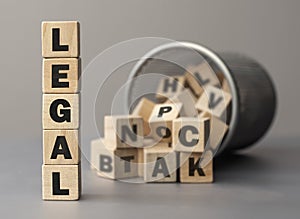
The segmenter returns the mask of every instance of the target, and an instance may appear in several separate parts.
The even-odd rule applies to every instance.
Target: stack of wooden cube
[[[81,67],[79,55],[80,54],[79,35],[79,22],[42,22],[42,44],[43,66],[43,110],[42,114],[43,128],[43,157],[42,178],[43,200],[76,200],[80,199],[81,187],[80,146],[79,134],[80,117],[80,103],[79,99],[80,95],[80,79]]]
[[[188,68],[186,74],[163,78],[157,88],[156,101],[153,102],[145,97],[141,98],[130,115],[118,116],[105,116],[104,138],[91,141],[91,167],[97,170],[98,175],[114,179],[120,179],[139,176],[143,178],[145,182],[174,182],[178,181],[184,183],[204,183],[213,182],[213,153],[222,140],[228,128],[223,118],[225,113],[230,110],[231,95],[227,80],[220,74],[216,75],[207,62]]]

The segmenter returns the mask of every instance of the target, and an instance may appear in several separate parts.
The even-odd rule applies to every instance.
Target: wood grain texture
[[[221,143],[229,128],[227,124],[225,123],[224,118],[221,119],[217,117],[212,115],[205,111],[203,111],[198,114],[198,118],[209,118],[210,120],[210,130],[209,137],[208,146],[215,150]]]
[[[203,93],[203,87],[209,85],[217,86],[220,85],[219,79],[218,78],[213,70],[207,62],[204,62],[196,66],[191,66],[187,68],[187,72],[185,74],[186,79],[188,85],[198,97]]]
[[[168,149],[167,150],[171,148],[170,144],[168,143],[161,142],[157,142],[156,140],[149,138],[145,138],[143,142],[143,148],[137,148],[138,154],[138,176],[143,177],[144,175],[145,162],[144,161],[144,150],[148,150],[151,148],[155,148],[155,150],[166,149]]]
[[[46,164],[58,165],[65,164],[63,165],[80,164],[80,149],[79,130],[43,130],[43,163]]]
[[[144,165],[145,167],[144,162],[144,148],[139,148],[137,149],[138,163],[137,161],[138,167],[138,175],[139,177],[143,177],[144,175]]]
[[[210,161],[205,167],[199,168],[199,167],[198,163],[202,154],[203,153],[189,153],[181,152],[180,155],[180,182],[183,183],[212,183],[213,181],[213,160]]]
[[[211,118],[211,114],[209,112],[205,111],[201,111],[199,112],[197,117],[200,118]]]
[[[145,148],[144,151],[144,181],[147,182],[176,182],[177,174],[177,169],[176,152],[173,151],[172,148],[153,147],[151,148]]]
[[[148,123],[150,116],[155,105],[155,103],[151,101],[146,98],[141,98],[139,102],[134,109],[132,113],[132,115],[137,116],[141,116],[143,120],[143,124],[144,136],[148,136],[151,131],[150,127]]]
[[[231,93],[231,90],[229,85],[228,80],[224,79],[222,85],[223,92],[224,91],[228,93]]]
[[[160,101],[159,102],[165,101],[167,99],[172,97],[181,92],[184,88],[186,79],[185,76],[184,76],[179,75],[170,77],[166,76],[164,77],[160,80],[156,93],[156,99]]]
[[[223,116],[222,115],[225,111],[231,100],[231,94],[223,91],[224,90],[211,86],[207,85],[206,87],[205,85],[205,91],[198,100],[196,104],[196,108],[199,110],[208,112],[213,115],[219,117]]]
[[[80,37],[79,22],[75,21],[63,21],[51,22],[45,21],[47,22],[42,22],[42,56],[46,58],[50,58],[71,57],[79,57],[80,55]],[[68,46],[67,50],[65,51],[54,51],[53,46],[53,29],[59,29],[59,43],[64,46]]]
[[[149,123],[151,128],[151,131],[150,136],[154,138],[156,140],[160,142],[166,142],[171,143],[172,141],[172,121],[178,117],[182,108],[182,103],[176,103],[174,104],[168,103],[164,104],[156,104],[149,119]]]
[[[197,100],[196,96],[189,90],[191,89],[185,89],[181,92],[180,92],[174,96],[172,98],[168,99],[167,103],[182,103],[182,108],[180,112],[180,116],[183,117],[196,117],[198,113],[196,107],[195,109],[195,104]]]
[[[141,116],[125,115],[127,116],[105,116],[104,121],[104,125],[105,129],[104,133],[105,137],[105,142],[110,143],[106,145],[111,149],[117,149],[137,147],[142,147],[143,143],[144,134],[143,133],[143,120]]]
[[[101,152],[101,150],[105,148],[105,139],[103,138],[98,138],[100,139],[95,139],[91,141],[90,158],[90,166],[92,170],[99,170],[99,164],[100,160],[99,159],[99,155]]]
[[[56,130],[69,129],[79,129],[79,124],[80,118],[79,109],[80,105],[79,100],[79,94],[43,94],[43,109],[42,113],[43,129],[52,129]]]
[[[43,191],[42,192],[44,200],[77,200],[80,198],[81,190],[81,169],[80,165],[42,165],[42,187]]]
[[[209,146],[214,149],[216,149],[221,143],[225,135],[228,130],[228,126],[225,122],[218,118],[214,116],[211,116],[210,121],[210,131],[209,142]]]
[[[63,94],[70,93],[79,93],[81,86],[80,87],[81,65],[81,59],[75,58],[55,58],[51,59],[43,59],[43,93],[59,93]],[[58,75],[60,78],[57,79]]]
[[[126,149],[120,149],[112,150],[107,148],[111,148],[106,144],[110,144],[104,139],[97,139],[93,140],[91,144],[92,168],[96,170],[98,175],[105,178],[114,179],[121,179],[130,178],[138,176],[138,152],[136,148]]]
[[[178,118],[173,121],[172,146],[175,151],[182,152],[203,152],[210,132],[210,119],[208,118],[187,118],[181,117],[183,118]]]

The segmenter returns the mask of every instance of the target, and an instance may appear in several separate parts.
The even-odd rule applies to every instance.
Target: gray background
[[[0,65],[1,69],[0,96],[2,101],[0,112],[1,117],[0,134],[1,143],[0,212],[8,217],[17,216],[39,218],[48,216],[77,218],[82,217],[141,217],[145,218],[164,217],[183,217],[190,216],[207,217],[240,218],[241,214],[250,218],[266,216],[281,218],[283,215],[296,218],[300,206],[299,189],[300,184],[298,159],[299,149],[298,143],[300,131],[298,122],[299,100],[298,92],[300,77],[299,71],[300,31],[300,1],[259,0],[245,1],[238,0],[200,1],[67,1],[21,1],[1,1],[0,13],[1,23]],[[240,156],[217,162],[216,175],[217,182],[212,185],[191,185],[159,184],[135,185],[98,179],[89,169],[87,161],[83,159],[84,178],[83,197],[80,202],[41,202],[41,168],[42,160],[41,127],[41,54],[40,25],[42,20],[79,20],[81,24],[81,43],[83,68],[100,52],[118,42],[138,37],[151,36],[198,42],[219,51],[234,51],[246,54],[258,60],[268,69],[277,87],[279,104],[277,118],[271,130],[261,144]],[[88,145],[90,138],[97,136],[83,136],[83,144]]]

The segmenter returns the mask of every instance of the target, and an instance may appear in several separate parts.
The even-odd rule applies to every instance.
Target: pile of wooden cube
[[[104,138],[93,140],[91,144],[91,166],[100,176],[112,179],[121,179],[135,177],[143,177],[145,182],[171,182],[194,183],[206,183],[213,182],[213,156],[208,147],[215,149],[220,144],[228,129],[226,122],[221,119],[230,108],[231,98],[230,90],[226,79],[213,71],[206,61],[201,64],[189,67],[184,75],[175,76],[162,78],[157,89],[155,102],[144,97],[139,100],[130,115],[114,116],[106,116],[104,124]]]

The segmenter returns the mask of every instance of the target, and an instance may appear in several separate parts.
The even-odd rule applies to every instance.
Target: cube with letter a
[[[145,148],[144,151],[144,181],[147,182],[176,182],[177,176],[177,163],[176,152],[173,151],[172,148],[164,147],[157,147],[155,146],[151,148]]]

